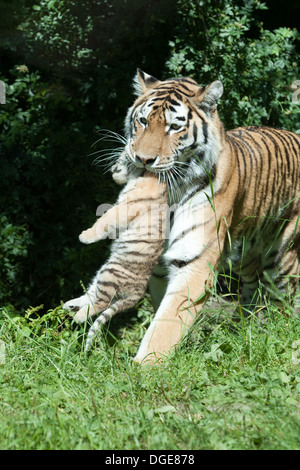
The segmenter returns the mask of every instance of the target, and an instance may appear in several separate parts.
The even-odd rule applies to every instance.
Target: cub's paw
[[[120,162],[116,162],[111,168],[112,177],[116,183],[122,185],[127,183],[128,181],[128,169],[126,165],[122,165]]]
[[[70,300],[64,303],[62,307],[65,310],[69,311],[76,312],[84,306],[88,305],[90,301],[89,297],[87,295],[83,295],[83,296],[76,298]]]
[[[63,304],[62,308],[67,311],[69,312],[72,311],[70,312],[75,312],[79,310],[80,308],[80,306],[74,304],[73,301],[74,300],[71,300]]]
[[[91,229],[88,229],[84,231],[79,235],[79,240],[83,243],[88,244],[96,242],[99,239],[95,231]]]
[[[87,306],[83,307],[78,311],[77,312],[73,318],[73,320],[77,323],[83,323],[88,319],[90,315],[89,314],[90,306]]]

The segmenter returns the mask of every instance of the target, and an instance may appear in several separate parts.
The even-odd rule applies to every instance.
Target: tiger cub
[[[90,348],[93,339],[100,326],[106,323],[117,313],[128,309],[136,305],[145,292],[150,276],[162,253],[164,242],[164,234],[166,226],[167,202],[167,196],[166,187],[152,174],[147,173],[143,177],[131,178],[121,192],[116,204],[110,209],[90,228],[82,232],[79,237],[81,242],[89,244],[113,235],[119,230],[119,236],[112,245],[109,259],[96,274],[86,294],[76,299],[71,300],[64,304],[64,308],[74,310],[80,308],[74,316],[75,322],[84,322],[89,317],[101,313],[90,329],[87,337],[86,350]],[[122,163],[115,165],[112,171],[114,180],[120,184],[124,184],[127,178],[126,167]]]

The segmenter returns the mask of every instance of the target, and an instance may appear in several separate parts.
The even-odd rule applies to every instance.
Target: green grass
[[[254,317],[237,322],[230,319],[228,304],[214,299],[206,308],[204,318],[179,348],[159,367],[141,367],[131,361],[150,319],[149,301],[145,298],[137,311],[122,315],[113,321],[109,329],[105,329],[89,355],[83,353],[84,328],[74,328],[58,307],[41,319],[31,310],[27,319],[12,315],[8,309],[2,309],[0,320],[0,335],[2,350],[0,369],[0,449],[6,449],[184,449],[300,449],[300,324],[298,315],[283,316],[269,307],[263,324]],[[2,355],[5,344],[5,359]]]

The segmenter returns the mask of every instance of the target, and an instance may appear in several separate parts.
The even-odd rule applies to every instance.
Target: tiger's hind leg
[[[277,243],[276,250],[272,265],[264,269],[264,276],[266,280],[266,284],[272,282],[275,284],[280,293],[275,301],[279,305],[285,297],[292,304],[299,283],[300,271],[300,244],[299,215],[290,222],[286,225],[282,234],[279,238]]]
[[[242,279],[241,298],[241,302],[242,312],[244,316],[248,316],[255,308],[259,304],[260,298],[261,289],[260,285],[261,271],[261,265],[255,261],[242,267],[240,274]]]
[[[270,284],[270,289],[272,292],[272,280],[278,290],[277,298],[274,299],[274,293],[272,296],[278,306],[283,304],[285,299],[291,304],[293,304],[293,300],[296,293],[299,281],[300,273],[300,264],[297,250],[288,250],[282,257],[278,266],[271,271],[263,272],[266,279],[266,284]]]

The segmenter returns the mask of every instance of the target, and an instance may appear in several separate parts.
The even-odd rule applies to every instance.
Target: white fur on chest
[[[164,255],[164,259],[168,265],[175,259],[179,259],[183,261],[188,261],[200,255],[204,248],[206,239],[205,236],[205,209],[209,203],[204,191],[201,191],[189,199],[183,206],[179,206],[175,212],[173,224],[170,234],[168,248]]]

